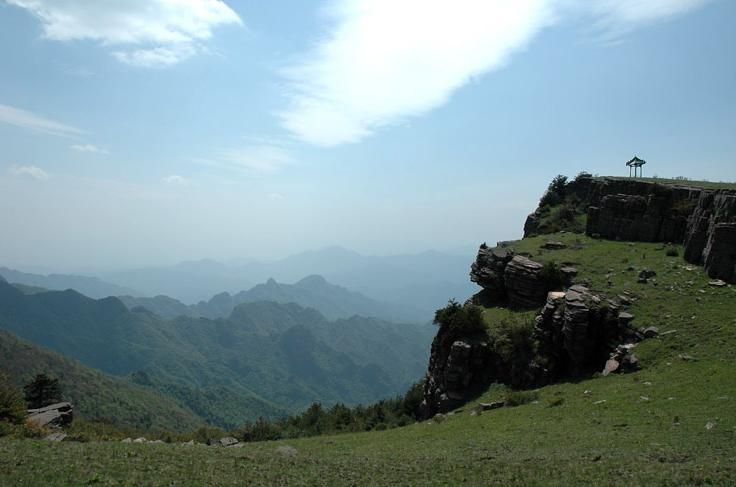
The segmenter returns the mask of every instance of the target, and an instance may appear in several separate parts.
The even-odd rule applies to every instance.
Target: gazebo
[[[632,177],[632,167],[633,169],[633,177],[637,177],[637,167],[639,171],[639,177],[643,176],[642,175],[642,167],[646,162],[646,161],[635,156],[625,164],[630,168],[630,172],[629,176]]]

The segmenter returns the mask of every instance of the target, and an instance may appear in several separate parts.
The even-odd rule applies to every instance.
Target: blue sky
[[[736,56],[735,3],[728,0],[522,0],[514,2],[470,0],[447,2],[367,0],[294,1],[138,0],[101,2],[92,0],[0,0],[0,226],[0,264],[65,270],[115,268],[203,258],[269,258],[336,244],[371,254],[403,253],[431,249],[467,251],[481,242],[515,238],[549,180],[558,173],[626,174],[623,163],[636,153],[649,161],[644,174],[736,181]]]

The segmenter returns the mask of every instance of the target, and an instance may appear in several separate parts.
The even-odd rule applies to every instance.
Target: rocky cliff
[[[448,411],[472,399],[494,382],[517,387],[534,387],[564,379],[636,369],[639,363],[631,352],[637,341],[657,335],[656,328],[636,329],[626,308],[631,303],[627,294],[610,297],[607,291],[593,290],[575,281],[577,269],[563,262],[559,268],[553,259],[537,263],[531,254],[516,253],[510,244],[501,243],[496,247],[481,245],[469,277],[483,289],[461,307],[455,303],[438,312],[436,321],[440,328],[433,342],[421,409],[425,418]],[[730,282],[736,282],[736,191],[611,178],[578,177],[574,181],[555,185],[561,193],[543,199],[539,208],[526,219],[524,238],[554,231],[581,229],[584,215],[585,231],[590,237],[617,240],[678,243],[684,246],[684,258],[691,263],[704,265],[708,276]],[[514,323],[486,323],[483,309],[499,307],[515,310],[538,310],[532,322],[525,313],[512,313],[518,320]],[[539,250],[550,251],[565,248],[565,242],[543,241]],[[639,282],[646,282],[650,271],[642,270]],[[464,316],[446,319],[450,311]]]
[[[581,177],[567,184],[565,196],[577,210],[587,214],[586,233],[591,236],[619,240],[678,243],[684,245],[684,257],[688,262],[704,266],[709,276],[736,283],[736,191],[725,189],[708,189],[687,185],[665,184],[629,179]],[[525,237],[539,233],[541,207],[528,217],[524,227]]]

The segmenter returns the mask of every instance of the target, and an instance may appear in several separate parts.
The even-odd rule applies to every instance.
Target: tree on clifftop
[[[41,408],[62,401],[62,394],[58,379],[53,379],[44,374],[38,374],[33,381],[24,386],[25,399],[31,409]]]

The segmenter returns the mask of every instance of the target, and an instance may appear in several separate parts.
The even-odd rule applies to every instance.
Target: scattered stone
[[[593,392],[590,390],[586,390],[582,393],[585,395],[589,395]]]
[[[55,432],[45,437],[45,441],[46,440],[53,442],[60,442],[64,440],[68,435],[66,433],[60,432]]]
[[[623,305],[627,306],[631,304],[631,300],[626,296],[622,295],[618,295],[617,297],[620,303]]]
[[[224,447],[229,447],[239,443],[237,439],[232,437],[224,437],[219,440],[219,444]]]
[[[164,442],[163,440],[157,439],[158,440],[153,440],[146,442],[149,444],[163,444]]]
[[[605,403],[606,401],[604,398],[603,400],[599,400],[594,402],[593,404],[595,405],[599,405]]]
[[[139,444],[146,443],[146,438],[142,437],[140,437],[133,440],[133,443],[137,443]]]
[[[649,397],[645,396],[640,396],[640,400],[644,402],[646,402],[650,400]]]
[[[686,361],[697,361],[698,359],[690,355],[684,354],[679,354],[678,357],[683,360]]]
[[[710,286],[719,287],[723,287],[727,285],[728,284],[724,281],[720,279],[715,279],[717,280],[713,280],[708,283]]]
[[[484,411],[496,409],[501,408],[505,406],[505,402],[503,401],[492,401],[494,402],[486,403],[479,403],[480,408]]]
[[[642,385],[648,386],[652,386],[652,382],[648,381],[646,381],[642,383],[644,384]]]
[[[183,444],[182,445],[188,446],[192,446],[196,444],[195,443],[194,440],[190,440],[186,442],[181,443]]]
[[[546,241],[541,247],[541,248],[549,250],[559,250],[567,248],[566,244],[560,241]]]
[[[676,329],[673,330],[669,330],[662,333],[661,332],[661,336],[665,336],[670,335],[678,332],[677,331]]]
[[[287,445],[283,445],[276,448],[276,452],[286,457],[292,457],[296,456],[298,452],[297,449],[291,446]]]
[[[610,373],[614,372],[619,369],[620,365],[619,361],[618,361],[614,359],[610,359],[606,362],[603,372],[602,370],[602,375],[605,376],[609,375]]]
[[[478,412],[479,411],[473,410],[469,412],[470,416],[478,416]]]
[[[623,325],[628,325],[634,319],[634,315],[631,314],[627,312],[623,312],[619,313],[618,318],[619,322]]]
[[[131,443],[133,442],[132,438],[126,438],[120,441],[123,443]]]
[[[659,332],[658,328],[654,326],[650,326],[650,327],[645,328],[642,332],[645,338],[654,338],[658,336]]]
[[[706,423],[705,428],[710,431],[716,427],[716,423],[710,421]]]

